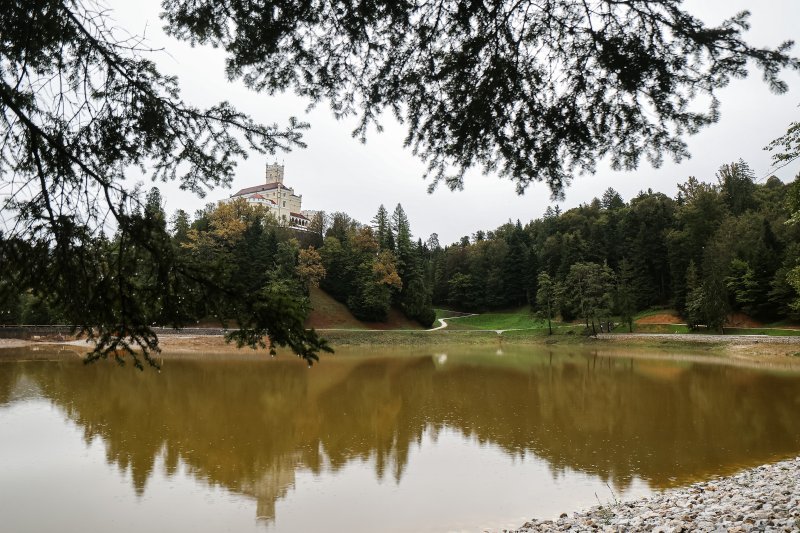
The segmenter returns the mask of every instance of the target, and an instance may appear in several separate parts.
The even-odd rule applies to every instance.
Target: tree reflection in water
[[[275,505],[295,483],[295,473],[303,468],[316,474],[338,470],[354,460],[373,461],[376,477],[401,483],[411,447],[423,441],[423,434],[451,430],[520,458],[532,454],[547,461],[554,476],[568,468],[598,476],[620,490],[639,477],[653,488],[666,488],[795,454],[800,450],[800,377],[728,366],[599,356],[587,352],[563,353],[507,348],[499,356],[493,348],[453,349],[444,354],[440,347],[435,353],[371,356],[332,356],[310,370],[294,359],[254,360],[231,358],[208,360],[165,360],[163,373],[129,371],[112,364],[83,365],[72,360],[0,365],[0,406],[13,400],[22,382],[33,384],[83,430],[87,444],[97,436],[105,442],[108,463],[131,473],[137,494],[143,494],[158,458],[171,476],[183,462],[194,478],[257,498],[259,518],[274,519]]]

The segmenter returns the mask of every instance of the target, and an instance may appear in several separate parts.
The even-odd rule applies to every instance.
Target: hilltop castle
[[[230,199],[244,198],[248,203],[265,206],[282,223],[298,229],[305,229],[310,221],[308,216],[302,212],[301,206],[302,200],[302,195],[297,195],[293,188],[284,185],[284,165],[275,163],[266,165],[265,180],[264,184],[254,186],[242,189],[232,195]]]

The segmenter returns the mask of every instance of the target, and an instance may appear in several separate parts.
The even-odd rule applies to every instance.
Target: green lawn
[[[547,322],[537,317],[530,312],[529,308],[525,307],[515,310],[483,313],[470,316],[467,314],[445,309],[435,309],[437,318],[445,318],[448,324],[447,330],[527,330],[518,333],[525,335],[547,335]],[[717,334],[713,331],[708,331],[704,328],[692,332],[686,325],[674,324],[634,324],[633,333],[684,334],[688,333]],[[736,335],[800,336],[800,330],[765,328],[725,328],[725,334]],[[585,328],[582,324],[566,324],[553,321],[553,333],[559,335],[583,333]],[[638,313],[637,318],[671,312],[669,309],[652,309]],[[628,328],[626,324],[620,324],[615,328],[614,333],[628,333]]]
[[[798,321],[790,320],[786,319],[788,320],[783,320],[776,322],[765,324],[764,323],[764,327],[769,328],[794,328],[798,327]]]
[[[518,312],[487,313],[448,320],[448,329],[459,330],[500,330],[511,329],[546,328],[546,321],[537,318],[531,314],[526,309]]]
[[[800,335],[800,330],[777,329],[765,328],[725,328],[725,334],[748,335],[758,335],[781,336],[796,336]]]
[[[436,314],[437,319],[462,316],[466,316],[472,313],[467,313],[441,308],[435,308],[434,310]]]
[[[548,337],[549,334],[546,322],[542,322],[533,329],[512,330],[504,333],[504,338]],[[553,337],[582,337],[585,332],[585,326],[581,324],[580,325],[570,324],[562,324],[553,322]]]

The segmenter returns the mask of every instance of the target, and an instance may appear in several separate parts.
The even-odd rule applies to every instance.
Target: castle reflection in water
[[[111,364],[84,365],[72,358],[24,364],[0,363],[0,406],[19,399],[27,391],[46,397],[82,429],[87,443],[98,437],[105,443],[108,463],[130,473],[137,492],[142,495],[157,463],[170,475],[183,463],[196,479],[256,498],[259,519],[274,520],[276,502],[288,496],[300,470],[316,473],[339,470],[354,460],[371,462],[377,478],[401,483],[409,461],[410,448],[442,431],[454,431],[481,444],[490,444],[517,458],[533,455],[547,461],[554,476],[568,468],[601,477],[620,491],[637,477],[658,490],[795,454],[800,450],[800,376],[714,364],[600,356],[594,353],[506,348],[501,351],[479,348],[397,354],[342,354],[327,358],[311,369],[289,356],[269,360],[233,357],[164,361],[163,372],[138,372]]]

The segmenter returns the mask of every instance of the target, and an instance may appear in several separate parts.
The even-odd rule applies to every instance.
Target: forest
[[[435,233],[425,240],[414,237],[403,207],[398,204],[391,213],[382,204],[371,222],[364,224],[341,212],[316,214],[306,232],[284,227],[265,209],[242,201],[211,203],[191,217],[180,209],[167,219],[158,188],[151,189],[140,217],[164,229],[179,263],[201,269],[219,285],[243,294],[267,291],[287,309],[304,316],[308,311],[310,286],[318,286],[348,307],[355,317],[365,321],[383,322],[392,306],[427,328],[435,322],[434,306],[477,312],[530,306],[541,318],[584,321],[592,331],[605,321],[631,322],[637,312],[652,308],[674,308],[689,325],[721,329],[729,312],[740,312],[762,321],[794,320],[800,317],[800,228],[796,222],[800,193],[800,179],[786,185],[774,176],[760,182],[746,163],[742,161],[722,165],[711,183],[691,177],[679,186],[675,198],[648,189],[626,202],[613,188],[591,202],[562,212],[557,205],[548,208],[542,217],[523,224],[510,221],[491,231],[479,231],[443,247]],[[146,267],[146,254],[131,254],[127,267],[145,307],[148,323],[159,323],[159,310],[166,302],[183,307],[177,314],[191,320],[215,321],[228,325],[249,310],[246,302],[228,298],[215,299],[187,277],[178,299],[155,294],[146,297],[153,278],[163,274]],[[0,320],[6,324],[20,323],[35,324],[65,323],[58,302],[45,293],[7,286],[15,277],[6,277]],[[112,252],[125,236],[119,234],[93,243]]]
[[[759,184],[748,165],[741,161],[721,166],[712,184],[691,177],[679,186],[675,198],[648,189],[626,202],[611,188],[590,203],[562,212],[556,207],[547,209],[543,217],[525,224],[510,222],[490,232],[479,232],[451,246],[431,249],[430,277],[434,303],[446,302],[461,309],[476,311],[522,305],[529,302],[544,315],[560,314],[564,320],[582,318],[589,323],[614,315],[628,323],[636,312],[653,307],[674,307],[691,326],[702,324],[719,330],[729,312],[739,311],[764,321],[796,318],[800,244],[797,226],[791,218],[797,212],[798,180],[787,186],[774,176]]]

